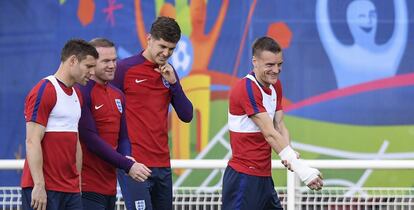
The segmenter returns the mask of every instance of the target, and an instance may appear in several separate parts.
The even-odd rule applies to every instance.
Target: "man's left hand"
[[[171,84],[175,84],[177,81],[173,68],[170,64],[166,63],[166,64],[157,68],[155,68],[155,71],[159,72],[163,77],[166,80]]]

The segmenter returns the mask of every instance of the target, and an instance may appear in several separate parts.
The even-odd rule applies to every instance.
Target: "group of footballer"
[[[61,209],[110,210],[115,209],[117,180],[118,180],[127,209],[173,210],[172,175],[168,142],[168,113],[170,103],[181,121],[188,123],[193,119],[193,107],[183,90],[176,72],[168,62],[181,36],[180,27],[172,17],[158,17],[152,24],[144,50],[135,55],[118,61],[114,42],[104,38],[95,38],[88,42],[80,39],[68,40],[61,52],[61,63],[55,74],[44,78],[30,91],[25,102],[26,136],[26,159],[21,180],[23,209]],[[283,61],[282,50],[275,40],[269,37],[260,37],[253,43],[252,56],[253,71],[233,86],[229,96],[229,109],[228,118],[232,156],[223,176],[222,209],[283,209],[277,196],[271,175],[271,151],[274,150],[288,169],[296,172],[309,188],[319,190],[323,185],[322,176],[318,170],[310,167],[299,158],[299,154],[290,147],[289,133],[283,121],[282,86],[279,77]]]

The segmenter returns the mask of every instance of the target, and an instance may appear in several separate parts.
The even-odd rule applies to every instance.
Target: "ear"
[[[254,68],[256,68],[257,62],[257,60],[255,56],[253,56],[252,59],[252,63]]]
[[[78,62],[78,60],[76,56],[75,55],[71,55],[68,59],[69,63],[71,66],[77,64]]]
[[[152,39],[152,38],[151,34],[148,34],[147,37],[147,43],[149,43]]]

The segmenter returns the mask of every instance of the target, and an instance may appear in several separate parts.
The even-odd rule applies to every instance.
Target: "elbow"
[[[262,132],[263,135],[266,141],[269,143],[274,139],[270,132]]]
[[[182,121],[186,123],[190,123],[192,121],[193,117],[193,112],[192,111],[188,113],[187,112],[186,116],[181,119]]]
[[[36,144],[37,141],[34,141],[36,140],[30,137],[28,137],[28,139],[27,137],[25,142],[26,144],[26,148],[31,148],[39,144]]]
[[[177,111],[178,116],[180,120],[186,123],[190,123],[192,121],[193,117],[193,106],[191,105],[190,107],[180,114]]]

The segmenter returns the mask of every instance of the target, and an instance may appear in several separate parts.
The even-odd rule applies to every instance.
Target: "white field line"
[[[361,191],[361,187],[365,184],[366,181],[373,171],[372,169],[366,169],[356,184],[350,188],[350,190],[345,193],[344,196],[346,197],[354,195],[356,191]],[[384,140],[384,141],[378,152],[376,160],[377,159],[382,159],[382,156],[385,152],[389,144],[390,143],[386,140]],[[366,196],[368,195],[364,192],[362,192],[362,196]]]
[[[314,153],[318,154],[327,155],[334,157],[348,159],[383,159],[381,160],[390,159],[409,159],[414,158],[414,153],[385,153],[385,151],[388,146],[389,142],[385,140],[381,147],[380,151],[377,153],[365,153],[348,151],[336,149],[301,143],[294,141],[291,142],[292,146],[296,149]],[[212,150],[215,145],[219,143],[230,151],[225,155],[224,159],[227,159],[231,157],[231,148],[229,144],[224,137],[225,133],[228,132],[228,125],[226,124],[212,139],[208,144],[194,159],[202,159]],[[365,182],[370,174],[372,173],[372,169],[367,169],[356,184],[344,179],[333,179],[325,180],[325,185],[339,185],[351,187],[353,186],[357,188],[357,191],[359,191],[357,186],[361,187]],[[191,173],[193,169],[187,169],[174,183],[174,187],[179,187],[186,179]],[[214,169],[207,178],[203,181],[202,186],[208,185],[214,177],[219,171],[219,169]],[[220,185],[221,181],[215,185],[217,186]],[[224,169],[220,171],[224,174]]]

